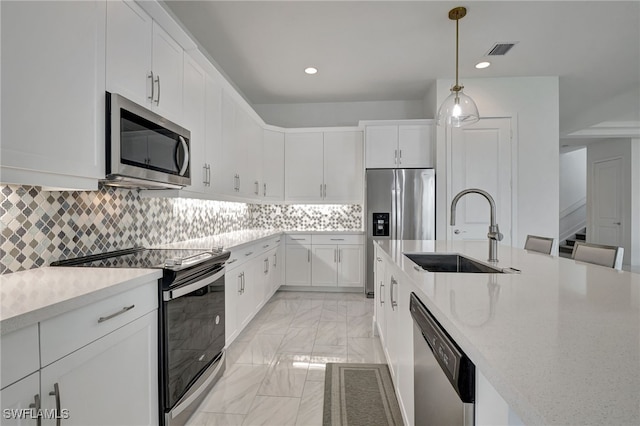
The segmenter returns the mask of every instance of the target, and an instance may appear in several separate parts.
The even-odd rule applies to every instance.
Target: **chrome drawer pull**
[[[134,305],[128,306],[117,312],[112,314],[105,317],[101,317],[98,319],[98,323],[101,323],[120,315],[134,308],[135,304]]]

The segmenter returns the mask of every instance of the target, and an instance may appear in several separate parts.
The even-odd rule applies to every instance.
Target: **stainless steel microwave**
[[[117,94],[106,92],[106,177],[103,184],[132,188],[155,189],[178,189],[190,184],[190,132],[182,127],[135,103]]]

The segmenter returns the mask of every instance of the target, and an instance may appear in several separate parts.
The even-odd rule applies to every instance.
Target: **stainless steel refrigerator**
[[[382,239],[428,240],[435,239],[435,169],[366,169],[366,203],[367,261],[365,290],[368,297],[373,297],[375,286],[373,280],[374,256],[373,239]]]

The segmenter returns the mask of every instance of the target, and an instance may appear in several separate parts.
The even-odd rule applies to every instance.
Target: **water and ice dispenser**
[[[372,235],[375,237],[380,237],[389,236],[389,221],[390,213],[372,213],[372,219],[373,228]]]

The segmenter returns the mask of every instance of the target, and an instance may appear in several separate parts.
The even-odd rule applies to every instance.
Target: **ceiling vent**
[[[488,52],[485,56],[502,56],[504,55],[511,50],[511,48],[518,42],[508,42],[504,43],[495,43],[494,45]]]

